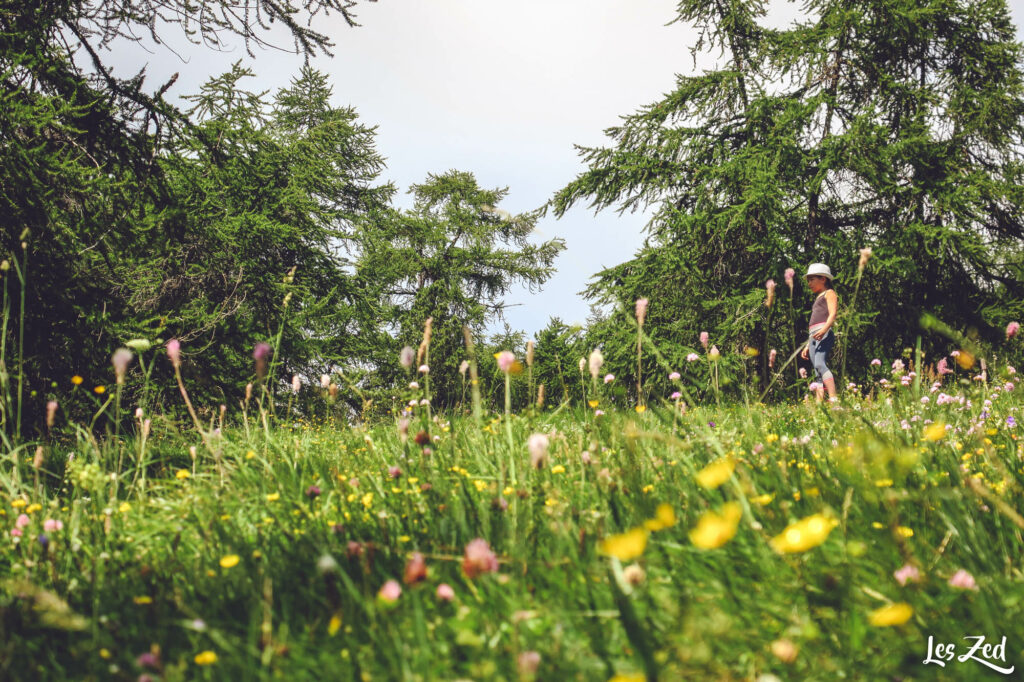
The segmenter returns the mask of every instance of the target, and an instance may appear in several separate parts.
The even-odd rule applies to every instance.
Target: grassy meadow
[[[18,680],[360,679],[365,680],[880,680],[1004,678],[975,661],[925,665],[929,636],[967,651],[966,635],[984,635],[995,645],[1006,635],[1005,666],[1020,665],[1024,635],[1022,469],[1012,368],[990,368],[985,383],[949,376],[904,385],[895,377],[845,392],[842,402],[689,407],[667,399],[644,409],[556,406],[505,413],[433,415],[419,388],[409,388],[404,416],[358,427],[321,420],[271,421],[263,409],[226,417],[220,428],[151,432],[143,413],[132,437],[96,439],[83,427],[75,440],[11,451],[0,478],[0,678]]]

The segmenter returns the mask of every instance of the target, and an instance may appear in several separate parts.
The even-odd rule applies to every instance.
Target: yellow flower
[[[874,485],[880,488],[887,487],[891,487],[894,483],[892,479],[885,478],[887,479],[881,479],[874,481]]]
[[[15,499],[11,501],[11,506],[16,509],[25,507],[27,504],[26,500],[18,498],[20,499]]]
[[[598,406],[599,402],[598,400],[593,400],[593,399],[588,401],[588,405],[592,408],[596,408]]]
[[[175,474],[177,479],[183,480],[189,478],[191,474],[187,469],[179,469]]]
[[[32,503],[24,510],[28,514],[32,514],[43,509],[42,505],[38,503]]]
[[[790,525],[770,541],[772,548],[781,553],[794,553],[803,552],[820,545],[826,540],[832,529],[838,525],[838,520],[820,513],[805,518]]]
[[[645,682],[647,678],[644,674],[636,673],[621,673],[613,676],[608,682]]]
[[[602,554],[615,557],[622,561],[628,561],[643,555],[648,539],[648,531],[642,527],[638,527],[624,533],[610,536],[601,541],[598,545],[598,551]]]
[[[272,502],[276,501],[280,499],[280,493],[275,492],[270,494],[266,495],[266,499],[268,502]]]
[[[123,502],[119,507],[119,509],[118,509],[120,513],[126,513],[130,511],[131,509],[131,505],[127,502]]]
[[[106,391],[106,387],[102,385],[97,385],[99,386],[95,386],[93,390],[96,394],[101,395],[105,393]]]
[[[111,653],[108,649],[104,648],[100,648],[99,653],[100,657],[104,659],[108,659],[111,657]]]
[[[333,615],[330,619],[328,625],[328,634],[332,636],[337,633],[341,626],[341,618],[337,615]]]
[[[661,530],[675,525],[677,520],[673,508],[668,504],[663,503],[657,507],[656,511],[655,518],[645,521],[644,525],[647,530],[654,531]]]
[[[961,349],[960,353],[956,358],[957,364],[964,370],[970,369],[975,364],[975,358],[973,354],[966,350]]]
[[[735,461],[727,457],[715,461],[709,464],[696,474],[697,483],[706,489],[713,489],[718,487],[727,481],[731,477],[735,467]]]
[[[133,600],[135,604],[140,605],[147,605],[152,603],[152,598],[143,594],[142,596],[136,596]]]
[[[245,457],[247,459],[252,459],[256,457],[256,455],[255,451],[251,450],[250,450],[246,452]]]
[[[779,440],[779,438],[778,434],[772,433],[768,433],[765,439],[767,443],[771,443]]]
[[[897,526],[896,531],[900,536],[907,538],[912,537],[914,533],[913,529],[905,526]]]
[[[765,506],[773,501],[774,497],[774,494],[763,494],[750,499],[751,501],[761,506]]]
[[[690,530],[689,535],[691,542],[696,546],[702,549],[713,549],[721,547],[735,537],[742,514],[741,506],[736,502],[729,502],[722,506],[722,515],[710,510],[704,513],[698,521],[696,526]]]
[[[939,420],[925,427],[923,434],[923,438],[928,441],[935,442],[941,440],[945,435],[946,431],[945,424]]]
[[[364,494],[361,500],[362,505],[366,508],[371,508],[374,496],[375,493],[369,492]]]
[[[237,565],[240,560],[240,556],[233,554],[222,556],[219,562],[221,567],[228,569],[233,567]]]
[[[553,467],[552,466],[551,473],[554,474],[560,474],[565,473],[566,469],[563,465],[557,465]]]
[[[83,377],[82,377],[78,375],[74,375],[71,379],[72,384],[76,386],[81,385],[84,381]]]
[[[218,660],[217,654],[209,649],[196,655],[194,659],[195,663],[201,666],[212,665]]]
[[[644,405],[637,405],[634,410],[638,413],[642,413],[646,410],[646,406]]]
[[[869,620],[870,624],[877,627],[881,627],[901,625],[907,622],[912,616],[914,612],[912,607],[908,604],[904,602],[898,602],[881,607],[869,613]]]

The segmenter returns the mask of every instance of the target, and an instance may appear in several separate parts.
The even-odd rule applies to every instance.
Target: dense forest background
[[[588,377],[579,362],[602,347],[613,400],[668,395],[668,369],[684,370],[693,395],[710,390],[708,363],[686,363],[704,330],[722,351],[723,389],[742,396],[742,387],[767,385],[769,348],[786,355],[798,344],[808,302],[799,271],[790,289],[782,278],[786,268],[821,260],[831,264],[842,293],[838,361],[855,380],[871,358],[900,355],[920,337],[925,359],[934,361],[965,336],[981,348],[997,348],[1007,323],[1021,316],[1024,266],[1022,207],[1022,52],[1004,0],[807,0],[802,21],[782,29],[767,27],[768,4],[755,0],[678,3],[678,19],[700,30],[692,52],[717,56],[716,68],[666,84],[667,94],[608,129],[608,147],[579,149],[587,168],[538,210],[514,215],[500,207],[508,189],[480,187],[470,169],[439,170],[411,188],[413,208],[397,208],[395,187],[380,180],[384,162],[375,147],[375,127],[350,108],[336,107],[328,76],[307,65],[280,91],[262,92],[256,75],[239,65],[208,82],[177,106],[164,98],[170,84],[114,77],[101,56],[111,42],[175,31],[190,36],[198,52],[231,35],[260,50],[272,24],[287,26],[300,53],[330,52],[330,40],[314,28],[324,12],[340,13],[356,29],[356,3],[348,0],[169,3],[64,1],[0,4],[0,173],[4,302],[0,379],[5,433],[40,430],[47,400],[70,391],[72,377],[83,377],[82,395],[113,382],[112,351],[128,343],[143,361],[131,363],[123,390],[153,406],[178,405],[164,343],[174,337],[182,342],[186,377],[205,416],[238,402],[257,375],[256,344],[271,343],[270,385],[282,391],[296,374],[303,382],[295,408],[316,411],[324,399],[321,376],[336,387],[338,414],[384,413],[414,372],[399,365],[400,348],[420,346],[426,319],[432,319],[429,364],[433,404],[448,407],[465,400],[464,328],[475,337],[484,397],[496,399],[504,387],[492,353],[509,348],[525,359],[527,339],[536,341],[527,374],[513,385],[517,403],[536,400],[536,386],[544,383],[549,404],[580,398]],[[563,241],[530,239],[544,212],[558,217],[577,204],[624,211],[653,209],[643,249],[621,264],[596,274],[586,293],[595,311],[583,328],[554,320],[533,334],[508,328],[496,335],[507,293],[515,286],[541,287],[553,272]],[[637,364],[635,300],[651,300],[643,330],[651,349]],[[926,312],[953,331],[944,335],[920,326]],[[768,279],[777,280],[773,305],[765,305]],[[857,267],[861,248],[873,249],[865,269]]]

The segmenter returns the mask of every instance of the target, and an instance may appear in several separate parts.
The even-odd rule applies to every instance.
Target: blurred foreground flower
[[[709,464],[696,474],[697,483],[702,487],[706,489],[713,489],[719,487],[731,477],[735,468],[735,461],[727,457],[715,461]]]
[[[770,540],[770,544],[775,551],[782,553],[797,553],[806,551],[820,545],[826,540],[832,529],[838,525],[838,521],[831,517],[820,513],[805,518],[791,524],[778,535]]]
[[[197,665],[204,666],[211,665],[217,662],[218,658],[216,653],[210,650],[206,650],[198,654],[194,657],[194,660]]]
[[[598,542],[598,550],[601,554],[614,557],[622,561],[629,561],[642,555],[646,547],[649,532],[643,527],[638,527],[624,533],[610,536]]]
[[[488,542],[480,537],[469,542],[465,549],[462,565],[463,570],[467,577],[471,579],[485,573],[498,571],[498,561],[496,556],[489,546]]]
[[[954,573],[948,581],[949,585],[954,588],[977,591],[979,589],[973,576],[968,572],[961,568]]]
[[[904,602],[898,602],[881,607],[869,613],[869,623],[874,626],[878,627],[895,626],[904,624],[911,618],[914,612],[912,607],[908,604]]]
[[[653,531],[657,531],[674,526],[677,521],[675,513],[671,505],[664,503],[658,506],[656,510],[655,518],[645,521],[644,526],[647,530]]]
[[[690,530],[689,535],[691,542],[696,546],[702,549],[713,549],[721,547],[732,539],[736,534],[739,522],[742,517],[742,510],[740,504],[736,502],[730,502],[723,505],[721,514],[711,510],[704,513],[698,521],[695,527]]]
[[[383,602],[389,604],[394,603],[400,596],[402,592],[402,588],[397,581],[390,579],[381,588],[378,593],[378,599]]]

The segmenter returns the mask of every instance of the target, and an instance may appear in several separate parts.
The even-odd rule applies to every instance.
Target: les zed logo
[[[1015,666],[1001,667],[992,661],[998,661],[1005,665],[1006,636],[1003,636],[1000,643],[994,645],[985,641],[985,636],[964,636],[964,640],[973,640],[973,645],[963,654],[956,656],[956,645],[952,643],[935,643],[933,636],[929,636],[928,643],[928,653],[922,664],[936,664],[944,668],[946,663],[955,660],[962,663],[969,660],[974,661],[1002,674],[1007,675],[1015,671]]]

